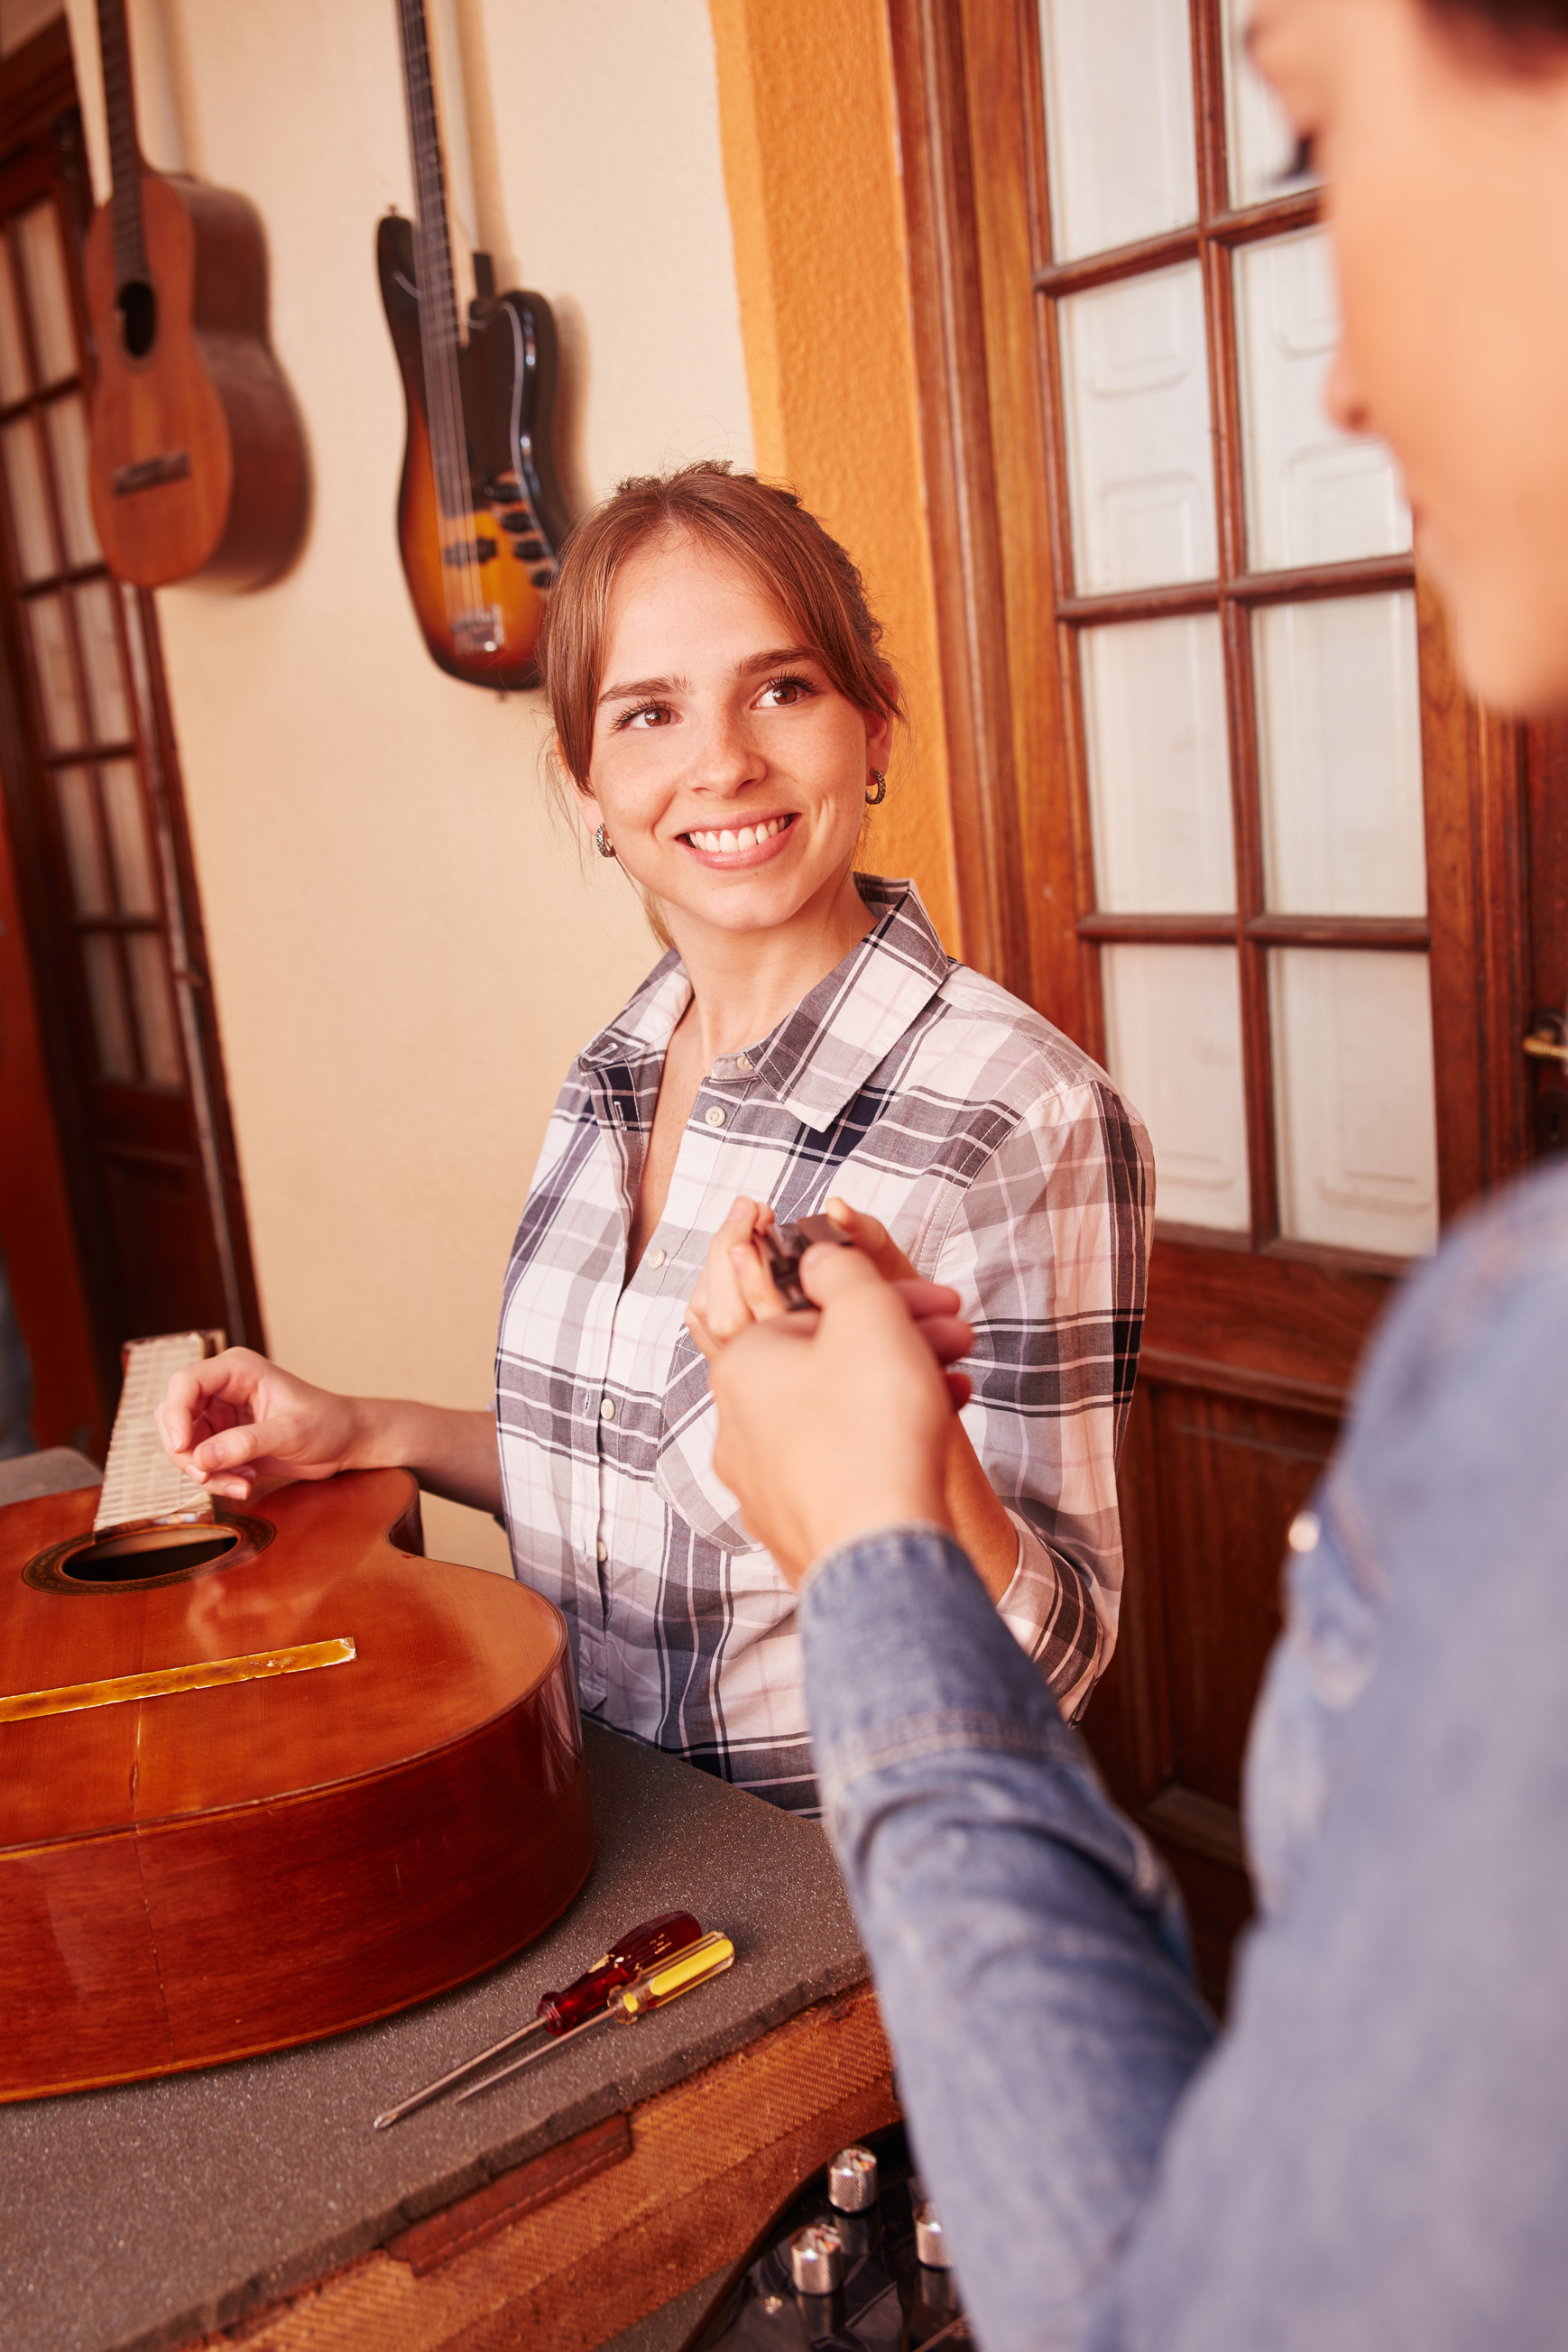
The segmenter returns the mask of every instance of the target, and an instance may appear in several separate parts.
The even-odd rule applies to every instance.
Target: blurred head
[[[1399,458],[1416,520],[1417,553],[1448,605],[1459,661],[1473,688],[1496,707],[1524,714],[1568,707],[1568,0],[1252,0],[1252,55],[1316,155],[1333,230],[1343,312],[1342,343],[1331,382],[1330,407],[1342,425],[1384,436]]]
[[[657,898],[678,932],[682,916],[731,931],[773,929],[844,887],[863,821],[870,773],[886,768],[902,696],[853,562],[791,492],[709,462],[664,477],[629,480],[572,531],[548,608],[540,661],[554,731],[553,758],[590,828],[601,826],[628,874]]]

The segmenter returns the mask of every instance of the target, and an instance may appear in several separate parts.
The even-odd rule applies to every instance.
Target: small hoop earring
[[[868,807],[880,804],[886,796],[887,786],[885,772],[871,770],[871,786],[866,792],[866,803]]]
[[[594,837],[595,846],[601,857],[614,859],[617,854],[608,838],[602,823],[596,829]]]

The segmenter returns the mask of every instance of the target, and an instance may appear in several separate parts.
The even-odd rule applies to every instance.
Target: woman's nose
[[[711,790],[728,790],[761,775],[763,764],[747,729],[731,713],[716,713],[704,725],[697,776],[698,783]]]
[[[1331,420],[1346,433],[1363,435],[1373,431],[1370,408],[1344,339],[1340,340],[1325,386],[1324,404]]]

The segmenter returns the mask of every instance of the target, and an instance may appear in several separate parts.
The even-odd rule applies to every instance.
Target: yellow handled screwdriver
[[[612,2021],[633,2021],[719,1976],[731,1967],[736,1954],[731,1940],[721,1933],[710,1933],[622,1988],[595,2016],[459,2092],[456,2105],[488,2091],[537,2060],[552,2054],[575,2037]]]

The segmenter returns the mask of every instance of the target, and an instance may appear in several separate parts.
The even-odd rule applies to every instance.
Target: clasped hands
[[[773,1213],[742,1198],[715,1238],[685,1320],[707,1362],[719,1412],[714,1469],[738,1497],[748,1530],[772,1555],[791,1584],[798,1587],[816,1559],[859,1537],[893,1525],[919,1522],[951,1527],[945,1480],[952,1412],[970,1393],[967,1375],[947,1368],[973,1347],[973,1331],[959,1317],[956,1291],[920,1280],[879,1222],[833,1201],[826,1213],[856,1246],[816,1245],[802,1259],[801,1280],[817,1312],[788,1312],[767,1271],[755,1239]]]

